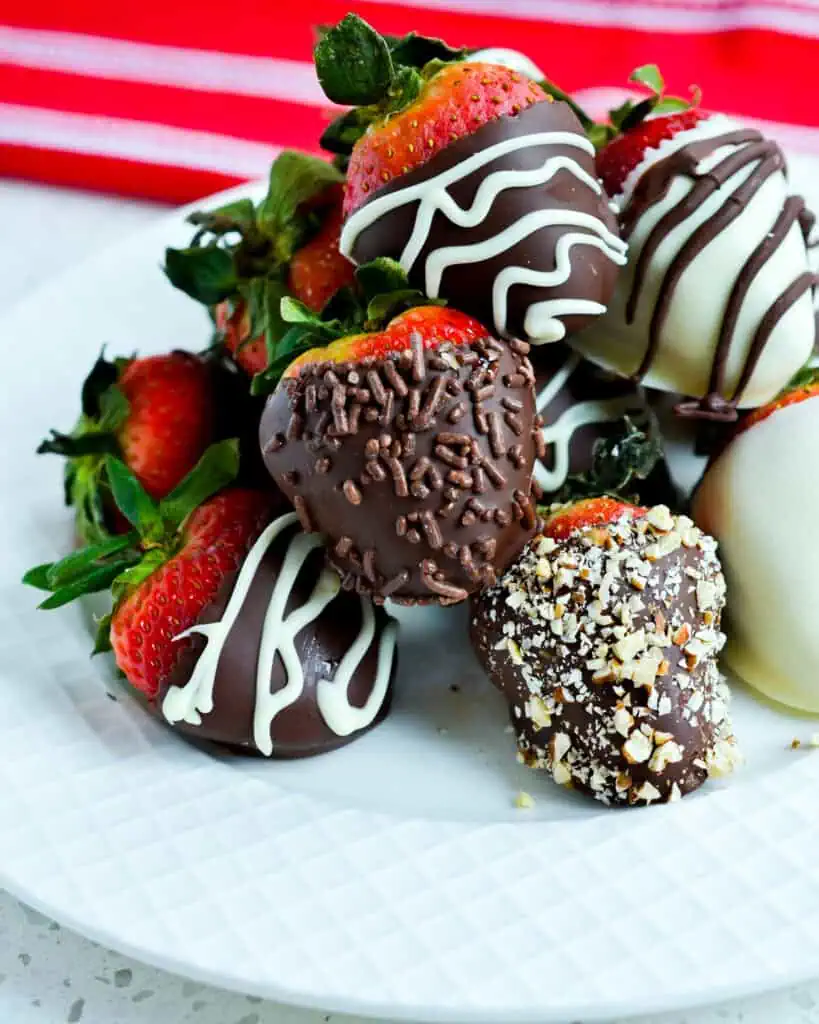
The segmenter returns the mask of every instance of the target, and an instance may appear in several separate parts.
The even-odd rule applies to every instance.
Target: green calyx
[[[819,367],[809,364],[799,370],[780,393],[780,395],[785,395],[795,390],[809,389],[819,383]]]
[[[271,166],[267,195],[256,205],[249,199],[242,199],[213,210],[194,213],[187,219],[197,229],[188,248],[182,249],[166,248],[164,271],[171,283],[190,297],[210,308],[224,302],[244,302],[249,316],[248,342],[263,335],[274,348],[287,329],[278,316],[279,301],[288,293],[288,266],[296,252],[312,238],[321,227],[327,212],[327,202],[321,199],[334,186],[340,186],[344,179],[340,171],[325,161],[297,151],[283,151]]]
[[[121,460],[111,455],[104,456],[104,467],[114,502],[132,528],[126,533],[89,544],[58,561],[35,566],[24,575],[23,582],[49,594],[38,607],[45,610],[58,608],[86,594],[111,590],[115,607],[149,576],[177,553],[184,543],[184,524],[194,510],[235,479],[239,469],[239,449],[237,440],[227,440],[211,446],[193,469],[166,498],[156,501],[147,494],[131,471]],[[95,653],[107,649],[107,630],[111,618],[107,616],[98,635]]]
[[[544,80],[539,83],[546,93],[556,100],[567,103],[577,116],[590,140],[598,151],[617,137],[635,128],[648,117],[679,112],[698,106],[701,101],[701,92],[698,87],[692,87],[690,99],[666,95],[664,79],[657,65],[651,64],[636,68],[629,77],[630,82],[648,89],[651,94],[640,100],[628,99],[619,107],[609,112],[608,121],[596,122],[572,97],[550,81]]]
[[[322,31],[314,51],[315,64],[320,84],[330,101],[354,108],[333,121],[321,136],[321,145],[343,162],[369,125],[407,108],[418,96],[425,81],[446,64],[464,60],[471,51],[451,47],[442,40],[411,33],[403,37],[383,36],[356,14],[348,14],[340,23]]]
[[[406,273],[396,261],[382,256],[356,269],[354,287],[340,289],[319,315],[291,297],[285,297],[280,302],[279,315],[288,328],[273,353],[269,351],[268,369],[254,377],[251,389],[257,395],[269,394],[274,390],[287,366],[305,351],[324,346],[337,339],[355,334],[379,331],[397,315],[418,305],[445,305],[444,300],[429,299],[422,291],[411,287]]]
[[[120,451],[118,434],[129,416],[129,403],[118,386],[119,375],[130,360],[106,361],[103,350],[83,384],[80,417],[70,435],[54,431],[37,448],[37,454],[57,454],[67,459],[64,477],[65,502],[75,508],[78,535],[84,543],[99,543],[109,536],[108,516],[111,504],[110,488],[105,469],[106,456],[117,456]]]
[[[656,431],[651,424],[645,429],[638,428],[628,416],[623,416],[621,430],[612,438],[597,438],[594,444],[591,467],[587,473],[570,476],[559,492],[551,498],[552,502],[564,503],[591,497],[609,496],[628,501],[636,499],[637,484],[649,476],[664,456],[662,443]]]
[[[664,79],[657,65],[643,65],[634,70],[628,80],[649,90],[650,95],[638,101],[628,99],[619,107],[610,111],[608,124],[594,124],[588,132],[590,139],[598,149],[617,137],[634,129],[650,116],[664,115],[681,112],[700,105],[701,99],[701,92],[698,87],[692,87],[690,99],[666,95]]]

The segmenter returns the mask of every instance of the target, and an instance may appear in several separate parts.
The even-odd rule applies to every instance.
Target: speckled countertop
[[[198,984],[144,965],[85,940],[21,904],[0,889],[0,1023],[7,1024],[228,1024],[357,1024],[351,1018],[283,1008],[264,1001]],[[43,280],[146,223],[163,209],[157,206],[0,180],[0,222],[4,225],[0,246],[0,309],[6,309]],[[819,1024],[819,986],[819,982],[793,990],[700,1011],[642,1019],[647,1024]],[[617,1024],[638,1024],[636,1019]]]

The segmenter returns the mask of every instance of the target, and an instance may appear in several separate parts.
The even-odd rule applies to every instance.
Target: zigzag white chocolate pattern
[[[570,470],[570,449],[574,432],[585,426],[616,421],[628,413],[636,426],[642,426],[649,418],[647,413],[641,414],[633,394],[605,399],[593,399],[572,405],[554,422],[540,429],[545,445],[554,447],[552,470],[547,468],[539,458],[535,463],[534,474],[537,483],[547,492],[556,492],[566,483]],[[542,414],[569,380],[583,359],[578,354],[571,354],[537,396],[537,411]]]
[[[271,594],[262,629],[256,669],[256,700],[254,716],[254,741],[259,751],[269,757],[273,752],[271,728],[275,716],[302,696],[305,675],[294,645],[295,636],[310,622],[316,620],[340,591],[340,581],[335,571],[323,569],[307,602],[285,616],[285,609],[297,578],[309,554],[324,543],[321,535],[298,532],[291,539]],[[162,713],[170,724],[182,721],[197,727],[214,706],[213,693],[219,659],[264,557],[280,535],[299,521],[293,512],[276,519],[263,532],[246,557],[223,616],[218,622],[196,625],[176,636],[176,641],[197,633],[208,641],[186,685],[170,688],[162,703]],[[380,637],[376,679],[366,704],[361,708],[352,707],[348,698],[349,685],[375,634],[375,614],[370,602],[362,597],[362,625],[359,635],[339,664],[332,680],[320,680],[317,690],[318,707],[330,730],[343,737],[366,727],[374,720],[386,696],[395,651],[397,623],[389,622]],[[285,667],[286,685],[274,693],[270,692],[270,678],[277,653]]]
[[[507,139],[470,156],[456,166],[425,181],[374,198],[352,214],[342,228],[340,250],[350,260],[359,234],[385,214],[411,203],[418,202],[413,230],[399,261],[408,274],[426,245],[434,215],[439,212],[458,228],[474,228],[485,220],[497,196],[506,189],[543,186],[564,168],[599,196],[603,193],[600,184],[574,160],[565,156],[547,157],[541,167],[525,171],[509,169],[490,172],[480,184],[471,207],[464,211],[447,192],[447,187],[494,161],[519,149],[549,145],[571,146],[594,156],[594,147],[585,137],[570,131],[540,132]],[[618,266],[626,263],[627,245],[594,216],[571,210],[543,210],[525,215],[492,238],[476,244],[435,249],[427,257],[425,269],[425,293],[437,299],[444,270],[453,264],[476,263],[492,258],[543,227],[562,225],[588,229],[591,235],[580,232],[564,235],[557,247],[555,270],[540,273],[520,266],[506,266],[493,285],[493,323],[500,336],[506,336],[506,297],[513,284],[528,284],[547,287],[566,283],[572,272],[570,249],[577,244],[590,244],[600,249]],[[557,316],[605,312],[602,305],[582,299],[563,298],[532,304],[526,315],[526,330],[532,342],[552,342],[564,337],[565,329]]]

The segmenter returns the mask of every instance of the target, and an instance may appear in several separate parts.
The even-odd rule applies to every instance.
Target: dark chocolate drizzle
[[[737,130],[688,144],[649,168],[639,181],[621,217],[622,236],[628,240],[644,212],[667,196],[674,178],[683,174],[696,182],[687,196],[659,220],[645,241],[636,264],[632,288],[626,304],[626,323],[633,321],[649,266],[665,236],[690,217],[737,173],[752,163],[756,165],[746,179],[729,195],[716,213],[699,226],[677,253],[661,285],[652,315],[646,352],[633,378],[640,381],[649,371],[656,354],[675,290],[685,271],[705,248],[735,221],[771,175],[785,168],[785,159],[778,145],[754,130]],[[731,397],[724,396],[726,367],[741,307],[756,276],[786,238],[796,220],[806,238],[813,221],[801,198],[790,196],[773,227],[743,265],[730,294],[714,353],[707,394],[701,399],[680,403],[674,410],[683,417],[729,422],[737,419],[737,406],[776,326],[798,299],[818,282],[816,276],[807,272],[799,276],[773,303],[756,329],[737,387]],[[696,170],[704,159],[719,148],[731,145],[739,147],[704,174]]]

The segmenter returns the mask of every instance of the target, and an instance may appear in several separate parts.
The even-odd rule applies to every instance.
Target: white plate
[[[787,749],[793,736],[809,737],[816,725],[764,706],[737,688],[734,721],[749,762],[742,774],[720,789],[712,785],[675,806],[613,813],[574,796],[516,765],[502,701],[483,677],[466,644],[464,609],[403,613],[402,671],[395,710],[388,723],[347,749],[306,762],[278,763],[215,759],[182,743],[143,713],[116,681],[109,662],[89,659],[89,611],[79,608],[48,614],[35,612],[36,594],[16,583],[26,567],[64,552],[71,541],[70,517],[59,504],[61,466],[31,453],[49,427],[70,425],[77,409],[79,383],[103,341],[122,353],[204,345],[208,331],[204,314],[166,284],[159,268],[164,245],[184,243],[189,234],[180,212],[41,290],[0,324],[4,352],[0,424],[0,884],[59,920],[111,946],[192,977],[289,1002],[385,1017],[448,1021],[591,1021],[626,1013],[677,1008],[771,988],[819,974],[819,814],[819,753]],[[819,162],[793,161],[795,185],[819,200]],[[523,788],[536,798],[534,811],[515,811],[512,799]]]

